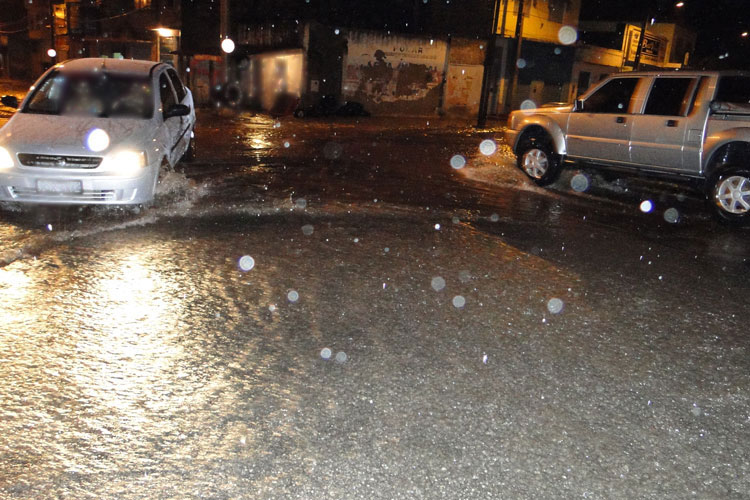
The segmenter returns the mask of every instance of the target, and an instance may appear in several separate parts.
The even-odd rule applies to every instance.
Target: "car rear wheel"
[[[539,186],[545,186],[555,181],[559,175],[560,167],[560,156],[554,152],[549,140],[537,137],[531,137],[523,142],[517,151],[518,167]]]
[[[744,224],[750,223],[750,169],[735,167],[723,169],[711,178],[708,185],[707,196],[708,203],[713,212],[720,220],[731,223]]]

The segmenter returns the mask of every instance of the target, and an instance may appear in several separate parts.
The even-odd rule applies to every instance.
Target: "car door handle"
[[[626,120],[625,117],[619,116],[617,117],[616,118],[616,123],[625,123]]]
[[[666,121],[666,126],[669,127],[675,127],[678,125],[678,121],[676,120],[670,119]]]

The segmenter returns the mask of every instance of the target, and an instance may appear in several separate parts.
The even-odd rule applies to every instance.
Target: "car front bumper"
[[[99,205],[114,205],[147,203],[153,199],[158,167],[148,165],[136,176],[128,177],[93,171],[54,171],[40,168],[30,169],[15,168],[5,172],[0,171],[0,202],[72,205],[94,204]]]

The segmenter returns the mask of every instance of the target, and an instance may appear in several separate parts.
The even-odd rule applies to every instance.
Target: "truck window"
[[[722,76],[719,81],[716,97],[716,101],[746,104],[750,104],[750,77],[742,76]]]
[[[629,109],[630,101],[639,79],[635,77],[628,77],[624,78],[616,78],[606,83],[585,100],[584,107],[584,111],[590,113],[628,113]]]
[[[656,78],[651,89],[646,105],[644,114],[649,115],[686,116],[689,110],[691,98],[693,94],[691,91],[693,87],[694,78]]]

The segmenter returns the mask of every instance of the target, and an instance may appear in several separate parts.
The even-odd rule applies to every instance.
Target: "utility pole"
[[[524,0],[518,0],[518,4],[517,19],[515,31],[516,49],[515,59],[511,69],[510,85],[506,93],[506,105],[510,106],[513,94],[516,90],[518,79],[518,64],[521,58],[523,24]]]
[[[649,21],[649,16],[642,22],[641,31],[639,37],[634,62],[634,71],[640,71],[640,63],[642,52],[642,48],[645,40],[646,32],[646,27]]]
[[[500,34],[501,38],[505,38],[506,34],[506,22],[508,9],[510,0],[505,0],[503,8],[501,33]]]
[[[55,38],[55,21],[53,0],[49,0],[50,31],[50,50],[47,52],[51,59],[51,65],[54,65],[56,59]],[[54,56],[51,54],[55,54]]]
[[[499,18],[501,0],[495,0],[493,8],[493,16],[491,28],[485,53],[484,67],[480,98],[479,108],[477,122],[477,128],[485,128],[488,111],[489,90],[492,80],[495,55],[497,26]]]
[[[229,37],[229,0],[220,0],[220,43],[224,40]],[[222,50],[223,57],[224,73],[225,81],[228,82],[230,74],[229,67],[229,55],[226,51]]]

